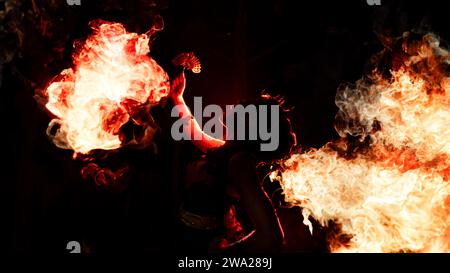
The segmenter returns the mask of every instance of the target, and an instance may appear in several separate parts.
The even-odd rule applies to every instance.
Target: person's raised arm
[[[184,132],[190,132],[190,138],[193,144],[203,152],[206,153],[209,149],[216,148],[220,147],[225,144],[225,141],[210,136],[203,132],[195,118],[186,104],[184,100],[183,95],[185,89],[186,83],[185,75],[184,70],[179,74],[172,80],[171,85],[170,97],[171,97],[179,114],[179,116],[186,119],[186,121],[184,124]],[[196,139],[195,135],[196,136],[201,136],[201,138]]]

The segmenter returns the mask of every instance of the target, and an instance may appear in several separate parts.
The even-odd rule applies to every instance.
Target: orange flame
[[[390,71],[391,77],[386,80],[376,68],[370,77],[361,79],[354,86],[344,86],[339,89],[336,98],[336,103],[340,110],[337,116],[336,129],[343,139],[329,143],[320,149],[294,155],[282,163],[282,171],[272,173],[271,178],[281,182],[288,203],[301,206],[305,224],[312,230],[310,215],[325,227],[331,221],[341,226],[341,236],[333,236],[328,243],[332,252],[450,252],[450,80],[444,67],[450,65],[450,53],[440,47],[438,39],[432,35],[426,35],[418,43],[409,43],[407,35],[403,44],[401,64]],[[360,138],[355,147],[350,136]],[[342,238],[350,238],[348,242],[338,241]]]
[[[76,51],[73,56],[74,67],[63,70],[60,74],[46,89],[48,100],[46,107],[50,112],[56,116],[50,123],[47,132],[57,147],[70,149],[77,153],[86,154],[95,149],[111,150],[121,147],[122,143],[119,133],[120,127],[131,119],[134,109],[147,103],[154,104],[158,103],[160,99],[168,95],[169,89],[168,77],[164,70],[149,56],[149,36],[145,34],[128,33],[120,23],[114,23],[99,21],[92,24],[94,33],[88,37],[84,43],[75,44]],[[58,128],[55,134],[50,134],[56,124]]]

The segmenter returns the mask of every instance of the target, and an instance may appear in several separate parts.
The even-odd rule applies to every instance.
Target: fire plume
[[[450,80],[449,73],[450,57],[449,52],[441,47],[438,38],[429,34],[414,42],[407,33],[399,41],[399,50],[386,49],[379,56],[391,55],[392,64],[387,75],[378,67],[368,76],[361,79],[352,85],[342,85],[337,92],[336,101],[339,111],[336,117],[336,129],[342,139],[330,142],[320,149],[294,154],[282,163],[280,170],[271,174],[271,179],[281,181],[287,203],[301,207],[305,223],[313,233],[310,216],[324,227],[332,221],[340,227],[340,234],[329,238],[329,247],[331,252],[450,252]]]
[[[119,128],[130,120],[137,123],[133,118],[136,110],[147,104],[156,104],[169,93],[169,83],[167,74],[148,54],[150,50],[149,45],[150,37],[146,34],[139,34],[127,32],[121,24],[95,20],[92,24],[93,33],[83,42],[75,42],[75,52],[73,56],[73,68],[65,69],[50,83],[45,92],[48,100],[45,106],[55,117],[50,123],[47,132],[56,146],[65,149],[71,149],[77,154],[87,154],[94,149],[110,150],[119,148],[123,145]]]

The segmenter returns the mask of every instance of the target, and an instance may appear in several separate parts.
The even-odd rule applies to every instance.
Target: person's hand
[[[184,90],[185,90],[186,83],[185,74],[183,70],[179,75],[174,78],[171,83],[170,97],[176,102],[180,101],[183,97]]]

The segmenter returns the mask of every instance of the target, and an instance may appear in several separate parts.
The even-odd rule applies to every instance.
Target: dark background
[[[381,6],[369,6],[365,0],[343,1],[298,1],[276,0],[246,1],[221,0],[151,1],[93,1],[81,0],[81,6],[70,6],[64,1],[0,1],[0,54],[3,136],[3,167],[1,201],[6,209],[2,216],[2,224],[6,228],[2,242],[3,249],[12,253],[64,253],[67,242],[73,240],[81,241],[85,251],[96,253],[152,253],[171,252],[178,246],[173,234],[176,209],[180,200],[179,179],[182,175],[178,162],[188,159],[193,151],[189,144],[172,142],[166,133],[170,127],[161,126],[164,132],[158,141],[160,157],[155,158],[149,150],[123,151],[114,156],[131,167],[126,188],[123,192],[112,192],[97,186],[91,180],[82,180],[80,174],[82,163],[71,159],[71,152],[58,149],[47,138],[45,131],[50,118],[34,99],[35,91],[44,88],[52,77],[71,64],[70,53],[73,41],[89,34],[88,21],[99,18],[124,23],[129,31],[144,32],[151,26],[151,18],[158,13],[164,18],[166,28],[155,37],[150,54],[169,74],[173,70],[170,61],[179,52],[194,51],[201,60],[203,70],[199,75],[188,75],[187,99],[189,103],[193,96],[203,96],[204,104],[213,103],[223,105],[235,103],[240,99],[255,97],[263,90],[286,96],[288,104],[294,107],[293,122],[300,146],[305,148],[318,147],[337,136],[333,128],[333,119],[337,109],[334,103],[335,90],[341,82],[353,82],[361,77],[367,68],[370,56],[382,49],[377,35],[400,36],[405,31],[434,32],[445,41],[450,39],[448,13],[450,1],[395,1],[381,0]],[[296,209],[281,214],[291,252],[309,251],[309,238],[300,237],[301,220]],[[161,110],[159,117],[168,114]]]

